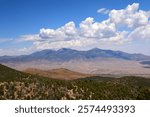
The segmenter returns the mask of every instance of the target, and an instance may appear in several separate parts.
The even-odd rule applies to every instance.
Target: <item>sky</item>
[[[70,48],[80,50],[86,50],[94,48],[109,49],[115,50],[119,50],[130,53],[142,53],[150,56],[150,9],[148,0],[0,0],[0,56],[7,55],[17,55],[28,54],[45,49],[51,49]]]

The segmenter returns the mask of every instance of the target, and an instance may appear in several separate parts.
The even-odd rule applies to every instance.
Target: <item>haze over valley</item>
[[[150,60],[150,56],[148,56],[141,54],[131,54],[119,51],[105,50],[100,49],[96,48],[86,51],[80,51],[71,49],[63,48],[56,51],[57,50],[45,50],[37,52],[34,53],[29,55],[13,56],[6,56],[0,57],[0,63],[1,63],[10,67],[18,70],[25,71],[32,68],[35,69],[44,70],[48,70],[59,69],[63,68],[76,72],[87,74],[99,75],[120,76],[125,76],[129,75],[138,76],[142,76],[146,77],[150,76],[150,71],[148,61]]]

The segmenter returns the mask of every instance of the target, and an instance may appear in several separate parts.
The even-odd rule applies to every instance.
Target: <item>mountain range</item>
[[[94,48],[90,50],[85,51],[81,51],[67,48],[63,48],[58,50],[54,50],[48,49],[33,53],[29,55],[13,56],[1,56],[0,59],[0,63],[16,69],[19,70],[25,70],[29,68],[34,68],[44,70],[56,69],[65,68],[74,71],[84,73],[97,74],[101,74],[126,75],[149,75],[150,73],[150,65],[148,64],[150,60],[150,56],[145,55],[141,54],[131,54],[124,52],[121,51],[105,50],[97,48]]]
[[[45,60],[62,61],[66,61],[74,59],[86,59],[103,58],[116,58],[128,60],[150,60],[150,56],[148,56],[141,54],[130,54],[125,52],[119,51],[107,50],[103,50],[98,48],[94,48],[90,50],[86,51],[72,50],[74,49],[65,48],[61,48],[63,49],[55,50],[48,49],[33,53],[29,55],[13,56],[4,56],[0,57],[0,61],[2,62],[15,61],[26,61],[39,60],[43,59]]]

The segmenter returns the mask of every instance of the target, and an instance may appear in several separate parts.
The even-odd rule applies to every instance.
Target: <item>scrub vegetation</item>
[[[93,100],[101,100],[99,99],[108,100],[118,100],[131,99],[135,100],[140,99],[144,100],[145,99],[150,99],[150,79],[146,78],[129,76],[127,77],[118,78],[114,78],[95,76],[90,77],[82,79],[72,80],[58,80],[30,74],[21,72],[7,67],[2,65],[0,65],[0,99],[5,99],[3,100],[12,99],[20,99],[25,100],[23,99],[34,100],[39,99],[43,100],[47,99],[54,100],[70,99],[68,100],[88,100],[86,99]]]

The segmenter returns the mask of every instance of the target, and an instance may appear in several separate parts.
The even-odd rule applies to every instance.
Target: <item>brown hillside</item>
[[[88,77],[93,75],[85,74],[81,73],[72,71],[64,68],[55,69],[49,70],[42,70],[34,68],[29,68],[25,70],[24,71],[24,72],[32,74],[36,74],[37,75],[51,78],[60,79],[70,80],[82,78]]]

